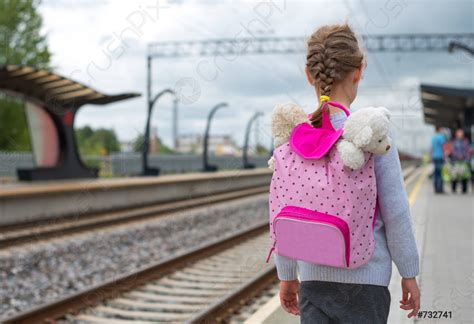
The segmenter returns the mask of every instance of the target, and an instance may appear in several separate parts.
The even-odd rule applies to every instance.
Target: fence
[[[102,176],[129,176],[138,175],[141,171],[141,154],[128,153],[126,154],[114,154],[106,157],[100,156],[88,156],[84,157],[84,162],[88,165],[98,167]],[[149,155],[149,166],[154,167],[160,166],[161,173],[166,174],[192,172],[196,172],[202,170],[202,156],[193,154],[168,154],[164,155]],[[0,177],[16,177],[16,172],[17,168],[30,168],[34,167],[34,161],[32,153],[24,152],[0,152]],[[242,157],[234,156],[217,156],[209,155],[209,163],[217,165],[219,169],[237,169],[242,168],[243,164]],[[266,167],[269,156],[249,156],[249,161],[259,167]]]

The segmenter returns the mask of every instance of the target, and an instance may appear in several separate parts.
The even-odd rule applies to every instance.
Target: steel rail
[[[205,323],[218,323],[225,322],[228,316],[232,314],[237,309],[251,299],[261,291],[267,287],[277,279],[275,269],[271,268],[257,276],[251,281],[232,292],[206,309],[197,314],[186,323],[200,324]],[[417,164],[409,167],[404,168],[403,177],[405,181],[411,176],[415,174],[419,167]]]
[[[93,287],[65,298],[35,308],[7,318],[3,323],[31,323],[52,322],[68,314],[76,314],[82,310],[99,305],[104,301],[118,296],[148,282],[187,267],[192,263],[212,256],[220,252],[233,247],[241,242],[264,233],[268,228],[268,223],[266,222],[248,229],[240,231],[217,242],[208,243],[174,257],[170,257],[153,265],[147,266],[121,277]],[[228,317],[261,291],[277,280],[276,269],[272,266],[233,290],[191,317],[186,323],[214,323],[225,322]],[[418,168],[414,168],[404,173],[404,180],[416,175]]]
[[[5,319],[2,323],[13,323],[17,324],[28,323],[37,323],[52,322],[71,313],[76,313],[83,309],[97,305],[106,299],[116,297],[123,293],[149,281],[156,279],[185,266],[190,263],[210,256],[231,247],[240,242],[263,233],[268,229],[268,223],[266,222],[248,229],[242,230],[219,241],[208,243],[184,253],[171,257],[152,265],[146,266],[138,270],[75,294],[44,305],[42,305]]]
[[[210,196],[186,199],[143,207],[138,207],[110,212],[98,213],[90,215],[81,215],[81,219],[73,218],[55,219],[48,221],[37,222],[12,226],[12,225],[0,228],[0,250],[23,244],[32,243],[36,243],[41,240],[73,234],[89,230],[148,219],[162,217],[170,213],[203,206],[239,199],[250,196],[268,192],[268,185],[217,194]]]
[[[197,324],[208,323],[219,323],[225,321],[226,317],[233,313],[236,310],[250,300],[260,292],[271,284],[275,283],[277,279],[276,268],[273,266],[255,277],[249,282],[230,293],[221,300],[211,305],[190,319],[187,323],[193,323]]]

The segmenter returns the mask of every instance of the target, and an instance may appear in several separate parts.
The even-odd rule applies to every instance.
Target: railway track
[[[262,193],[268,192],[268,185],[211,195],[203,197],[193,198],[147,206],[130,208],[109,212],[105,212],[46,220],[14,225],[0,226],[0,250],[6,249],[12,246],[18,246],[22,244],[33,243],[50,238],[58,237],[86,231],[145,219],[149,219],[159,217],[171,212],[188,209],[194,207],[209,205],[217,203],[241,198]],[[417,170],[416,165],[409,165],[403,167],[403,174],[405,179]]]
[[[268,247],[268,224],[265,223],[217,242],[204,245],[191,251],[155,264],[66,298],[31,310],[6,319],[3,323],[40,323],[44,322],[91,323],[145,323],[168,322],[212,323],[224,321],[230,314],[263,289],[277,281],[275,265],[265,263],[265,257]]]
[[[44,322],[87,323],[115,323],[119,324],[168,322],[177,323],[207,323],[226,322],[248,302],[257,295],[277,282],[276,271],[273,264],[267,264],[263,261],[268,250],[268,223],[242,231],[217,242],[206,244],[193,250],[151,265],[49,304],[37,307],[4,320],[4,323],[40,323]],[[413,168],[409,170],[404,169],[404,179],[407,184],[417,178],[421,168]]]
[[[185,199],[178,201],[122,210],[111,212],[99,213],[88,215],[80,215],[80,217],[67,217],[67,218],[33,222],[24,224],[4,226],[0,227],[0,250],[13,246],[29,243],[33,243],[50,238],[63,236],[94,229],[146,219],[150,219],[162,216],[168,213],[187,209],[195,207],[209,205],[241,198],[266,192],[268,192],[268,185],[247,189],[239,190],[197,198]]]

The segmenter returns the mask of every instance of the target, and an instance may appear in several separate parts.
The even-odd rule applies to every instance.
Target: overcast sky
[[[44,26],[53,56],[53,65],[57,72],[110,94],[133,91],[142,93],[143,97],[105,106],[87,106],[80,110],[75,126],[112,127],[121,140],[131,140],[143,131],[146,107],[146,44],[155,41],[250,37],[250,33],[263,36],[307,36],[319,26],[330,23],[341,23],[347,19],[357,32],[363,34],[473,32],[474,0],[378,1],[359,0],[305,1],[276,0],[272,1],[236,1],[76,0],[43,0],[40,11],[44,19]],[[179,134],[200,134],[204,131],[206,116],[212,106],[222,101],[229,102],[229,108],[217,112],[211,132],[215,134],[232,134],[238,143],[242,143],[246,123],[256,110],[265,112],[257,131],[263,145],[270,145],[269,129],[270,113],[277,102],[296,101],[308,112],[314,110],[316,99],[303,74],[304,51],[300,54],[284,55],[244,56],[219,64],[220,71],[214,81],[208,81],[198,73],[198,63],[207,58],[197,57],[173,59],[158,59],[153,62],[153,89],[155,93],[165,88],[179,88],[187,103],[180,104],[179,117]],[[422,126],[418,86],[422,83],[467,87],[474,87],[474,66],[472,58],[463,53],[369,53],[367,70],[361,85],[360,93],[352,108],[368,105],[384,105],[393,111],[395,127],[399,137],[399,147],[413,151],[413,142],[410,137],[423,135],[432,128]],[[155,108],[153,123],[166,143],[171,144],[171,97],[163,97]],[[427,140],[420,139],[415,148],[426,148]],[[188,80],[193,80],[194,88],[190,87]]]

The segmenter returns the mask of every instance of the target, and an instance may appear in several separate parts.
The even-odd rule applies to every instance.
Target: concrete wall
[[[102,179],[71,181],[61,181],[13,185],[0,190],[0,226],[47,219],[53,222],[55,218],[65,216],[75,216],[79,217],[96,212],[108,211],[135,206],[142,206],[194,197],[201,197],[229,191],[266,185],[270,184],[271,170],[267,169],[242,170],[224,171],[212,173],[195,173],[142,178]]]

